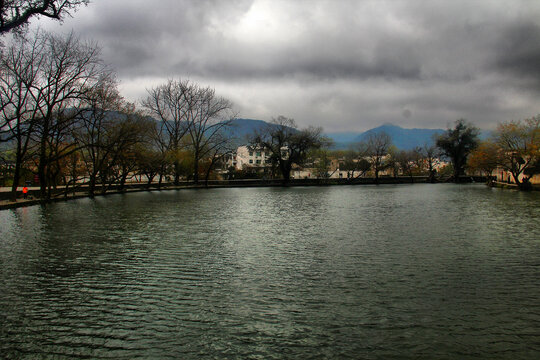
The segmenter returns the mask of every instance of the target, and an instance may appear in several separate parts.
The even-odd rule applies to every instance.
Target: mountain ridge
[[[410,150],[416,147],[421,147],[425,145],[434,145],[436,137],[444,133],[445,129],[437,129],[415,128],[410,129],[391,124],[385,124],[366,131],[360,134],[355,140],[356,143],[364,140],[371,134],[382,132],[386,132],[391,138],[394,146],[401,150]]]
[[[363,132],[345,132],[325,133],[323,134],[334,141],[333,149],[345,149],[360,141],[364,140],[369,134],[384,131],[388,133],[392,139],[393,143],[397,148],[405,150],[413,149],[415,147],[434,143],[434,137],[443,133],[445,129],[433,129],[417,128],[407,129],[393,124],[385,123],[385,124]],[[249,136],[271,123],[262,120],[241,118],[231,120],[232,130],[230,130],[230,134],[237,139],[239,143],[248,141]]]

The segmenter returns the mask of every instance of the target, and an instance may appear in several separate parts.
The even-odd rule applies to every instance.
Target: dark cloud
[[[534,23],[529,22],[521,24],[514,24],[508,28],[502,31],[496,48],[495,68],[498,69],[511,72],[516,77],[534,78],[537,87],[540,91],[540,22]]]
[[[174,77],[189,78],[214,87],[237,104],[242,116],[267,119],[279,113],[295,117],[301,125],[321,125],[330,130],[361,130],[387,122],[396,122],[404,126],[443,127],[457,118],[466,118],[484,128],[493,127],[499,121],[527,117],[540,112],[536,100],[540,94],[540,2],[524,1],[505,2],[489,1],[343,1],[215,0],[163,0],[155,3],[142,0],[95,0],[61,27],[55,22],[48,27],[61,30],[70,29],[101,43],[105,60],[118,70],[126,96],[135,99],[144,95],[145,88]]]

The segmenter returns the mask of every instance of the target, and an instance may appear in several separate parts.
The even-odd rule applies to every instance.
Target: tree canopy
[[[318,127],[309,127],[305,129],[298,130],[294,119],[285,117],[280,115],[276,118],[261,132],[255,135],[251,142],[255,146],[261,146],[268,150],[271,154],[270,160],[278,166],[285,184],[289,182],[293,164],[302,165],[307,159],[310,151],[314,149],[318,149],[330,143],[322,134],[322,128]]]
[[[455,182],[459,182],[459,177],[464,174],[465,167],[467,163],[468,156],[478,145],[479,129],[475,127],[463,119],[458,119],[455,123],[454,128],[450,128],[443,134],[439,136],[436,142],[437,147],[441,149],[442,154],[449,158],[453,166],[453,176]]]
[[[478,170],[484,173],[485,175],[490,176],[495,168],[499,165],[500,161],[499,147],[493,142],[491,141],[482,141],[476,149],[472,151],[469,157],[468,161],[468,165],[470,168]]]

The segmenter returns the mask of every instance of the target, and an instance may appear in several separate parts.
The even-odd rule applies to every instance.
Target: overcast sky
[[[72,29],[83,37],[97,41],[103,49],[102,56],[118,73],[123,95],[130,101],[140,100],[149,88],[170,79],[190,79],[206,86],[214,87],[219,94],[233,101],[240,117],[268,120],[281,114],[295,119],[300,126],[323,126],[326,131],[363,131],[387,122],[406,127],[444,128],[458,118],[465,118],[483,129],[495,128],[497,122],[529,117],[540,113],[540,1],[442,1],[252,0],[92,0],[89,6],[78,11],[61,25],[42,18],[34,22],[49,30],[68,32]]]

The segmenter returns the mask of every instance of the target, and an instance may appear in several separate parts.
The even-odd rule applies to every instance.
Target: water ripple
[[[386,358],[492,358],[531,359],[540,356],[540,257],[539,194],[501,191],[479,186],[436,185],[422,185],[270,189],[227,189],[143,193],[82,200],[0,212],[0,358],[117,358],[121,359],[232,358],[270,359],[293,358],[381,359]]]

